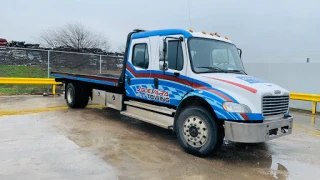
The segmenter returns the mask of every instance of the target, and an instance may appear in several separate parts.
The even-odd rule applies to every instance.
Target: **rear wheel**
[[[177,120],[176,129],[177,127],[177,136],[180,143],[183,148],[188,152],[195,155],[200,156],[207,156],[216,150],[222,145],[223,139],[223,134],[221,126],[211,115],[207,110],[201,107],[190,107],[182,111]]]
[[[89,94],[87,90],[79,85],[77,85],[73,83],[68,83],[66,87],[66,99],[67,105],[71,108],[83,108],[87,106],[89,99]]]

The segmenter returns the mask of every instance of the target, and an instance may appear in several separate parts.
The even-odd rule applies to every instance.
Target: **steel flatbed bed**
[[[108,90],[109,92],[120,93],[124,93],[124,88],[119,86],[119,80],[121,75],[119,74],[102,74],[96,75],[80,74],[74,73],[58,72],[52,71],[50,75],[54,76],[57,82],[63,82],[67,80],[70,81],[74,81],[79,83],[82,82],[86,83],[87,86],[92,88],[95,89],[104,90]]]
[[[71,73],[61,72],[51,72],[52,75],[55,76],[56,80],[59,81],[59,79],[64,79],[77,80],[87,82],[100,84],[114,86],[118,86],[120,75],[110,74],[101,74],[97,75],[79,74]]]

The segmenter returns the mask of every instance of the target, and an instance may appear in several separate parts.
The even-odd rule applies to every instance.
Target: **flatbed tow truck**
[[[178,29],[149,30],[134,30],[128,34],[124,59],[121,74],[76,74],[65,72],[51,72],[57,82],[65,83],[65,98],[69,108],[86,108],[90,97],[93,103],[101,104],[120,111],[121,114],[171,130],[175,132],[181,146],[189,153],[199,156],[206,156],[218,150],[222,144],[224,139],[230,141],[244,143],[256,143],[263,142],[291,134],[292,130],[293,118],[289,113],[289,92],[284,88],[249,75],[245,72],[241,58],[242,50],[236,47],[227,37],[223,38],[217,33],[196,32]]]

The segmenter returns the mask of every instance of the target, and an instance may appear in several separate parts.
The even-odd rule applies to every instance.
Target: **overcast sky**
[[[308,56],[313,61],[320,61],[320,0],[314,0],[201,0],[190,0],[191,22],[191,28],[195,31],[217,32],[224,36],[226,36],[244,51],[243,61],[305,61]],[[12,40],[35,42],[39,33],[45,29],[58,27],[71,22],[79,22],[95,31],[102,33],[110,39],[114,51],[120,45],[125,43],[127,33],[136,28],[148,29],[171,28],[178,28],[189,29],[188,0],[64,0],[0,0],[1,13],[0,18],[0,37]]]

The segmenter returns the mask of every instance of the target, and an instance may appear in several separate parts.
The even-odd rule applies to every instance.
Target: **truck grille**
[[[283,114],[287,113],[289,106],[289,97],[288,95],[286,96],[264,96],[262,100],[262,112],[263,116],[270,116]]]

